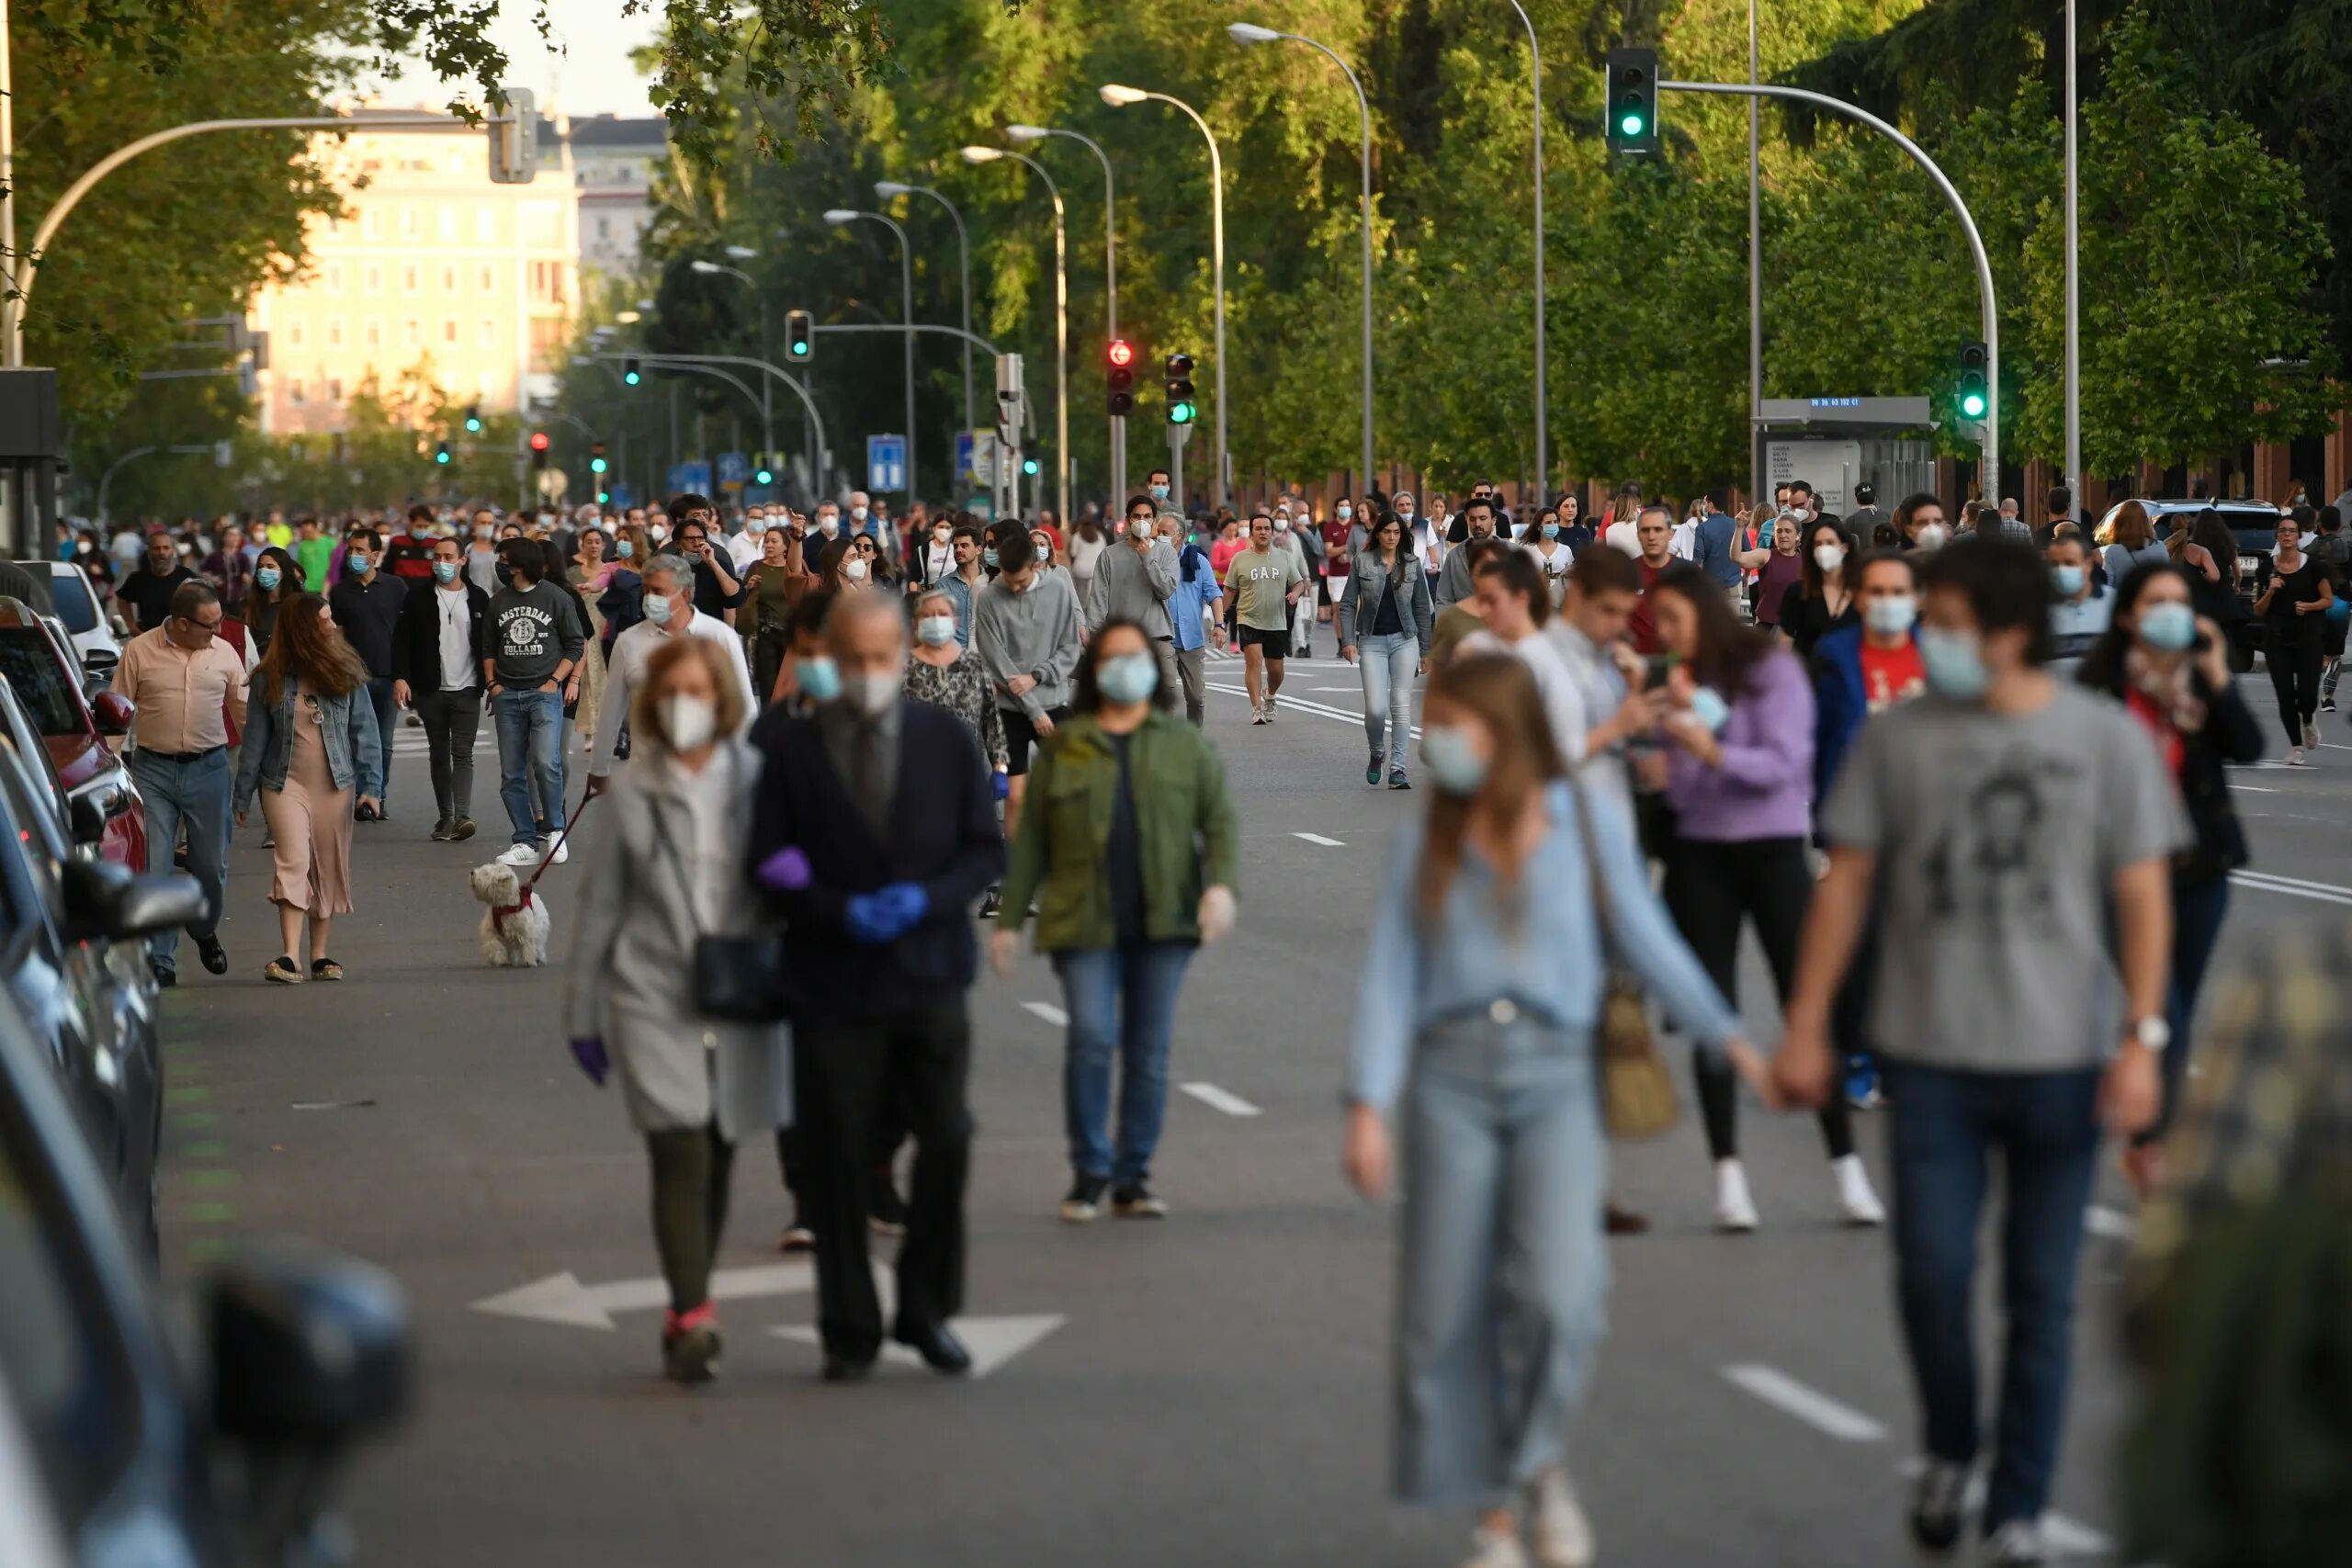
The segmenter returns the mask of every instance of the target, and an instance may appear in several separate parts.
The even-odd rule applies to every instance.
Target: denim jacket
[[[272,792],[282,791],[289,768],[296,722],[309,722],[308,703],[293,682],[288,682],[277,703],[267,704],[259,671],[249,679],[247,723],[241,743],[233,807],[238,813],[248,810],[256,787]],[[385,758],[374,712],[363,687],[343,697],[318,695],[328,768],[337,789],[356,787],[359,795],[376,796],[381,795]]]
[[[1342,646],[1354,646],[1372,634],[1389,574],[1376,552],[1367,549],[1353,556],[1338,610],[1339,638]],[[1427,573],[1417,555],[1407,549],[1396,597],[1401,630],[1417,638],[1422,657],[1428,657],[1433,630],[1434,614]]]

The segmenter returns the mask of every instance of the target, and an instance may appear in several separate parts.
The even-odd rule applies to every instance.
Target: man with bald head
[[[965,1242],[963,1202],[972,1127],[965,1099],[971,1042],[965,1000],[978,961],[969,909],[1001,874],[1003,854],[989,768],[970,730],[951,712],[902,697],[907,652],[905,615],[895,596],[851,592],[836,600],[824,630],[831,677],[817,684],[839,692],[807,716],[763,722],[756,731],[762,760],[749,840],[749,865],[772,911],[786,922],[797,1126],[802,1137],[802,1213],[814,1235],[825,1378],[838,1382],[864,1378],[881,1351],[884,1325],[866,1254],[877,1129],[888,1111],[901,1116],[917,1146],[891,1335],[944,1374],[967,1371],[971,1358],[948,1326],[962,1306]]]

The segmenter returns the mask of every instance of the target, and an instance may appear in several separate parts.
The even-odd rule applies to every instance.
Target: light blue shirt
[[[1425,829],[1418,818],[1399,835],[1380,897],[1362,977],[1351,1039],[1351,1098],[1384,1112],[1395,1101],[1408,1077],[1414,1042],[1429,1026],[1448,1017],[1484,1012],[1499,998],[1557,1027],[1588,1033],[1597,1025],[1605,989],[1601,936],[1573,796],[1566,783],[1555,782],[1545,792],[1552,825],[1518,877],[1515,915],[1499,905],[1495,876],[1478,853],[1466,845],[1434,931],[1425,927],[1418,911],[1418,875]],[[1676,1022],[1709,1050],[1741,1032],[1740,1021],[1687,946],[1653,890],[1627,817],[1598,799],[1592,818],[1605,873],[1611,952],[1646,984]]]
[[[1179,651],[1204,649],[1206,641],[1203,620],[1205,605],[1222,598],[1222,591],[1207,563],[1206,553],[1187,546],[1180,549],[1179,581],[1174,593],[1166,601],[1174,648]],[[1186,575],[1186,559],[1194,555],[1200,557],[1193,568],[1194,575]]]
[[[956,641],[962,647],[969,648],[972,632],[973,589],[957,570],[941,580],[934,590],[948,596],[954,608]]]

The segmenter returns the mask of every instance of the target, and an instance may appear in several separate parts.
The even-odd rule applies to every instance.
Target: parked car
[[[322,1520],[337,1472],[359,1440],[387,1427],[406,1406],[412,1375],[406,1304],[396,1282],[373,1267],[289,1241],[249,1244],[201,1285],[192,1315],[171,1311],[152,1269],[126,1232],[69,1102],[12,1001],[0,995],[0,1562],[88,1568],[158,1564],[229,1568],[329,1561],[334,1534]],[[95,908],[111,924],[135,923],[153,891],[128,878],[113,883]],[[193,1317],[201,1344],[182,1344],[172,1325]]]
[[[74,561],[50,560],[17,561],[27,571],[48,580],[51,604],[33,606],[55,627],[61,628],[74,660],[95,685],[103,687],[119,659],[122,645],[84,569]]]
[[[109,690],[86,698],[70,657],[47,624],[28,607],[14,600],[0,599],[0,671],[31,716],[71,801],[89,800],[105,819],[102,857],[137,872],[147,865],[145,810],[127,766],[106,739],[128,734],[135,713],[127,699]]]

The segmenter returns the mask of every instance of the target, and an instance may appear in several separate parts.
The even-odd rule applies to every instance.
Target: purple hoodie
[[[1808,835],[1813,828],[1810,798],[1815,722],[1815,699],[1803,665],[1792,652],[1776,647],[1753,669],[1747,692],[1731,698],[1730,716],[1717,738],[1724,751],[1720,766],[1707,767],[1677,744],[1668,744],[1667,798],[1677,813],[1679,836],[1697,841],[1732,842]]]

